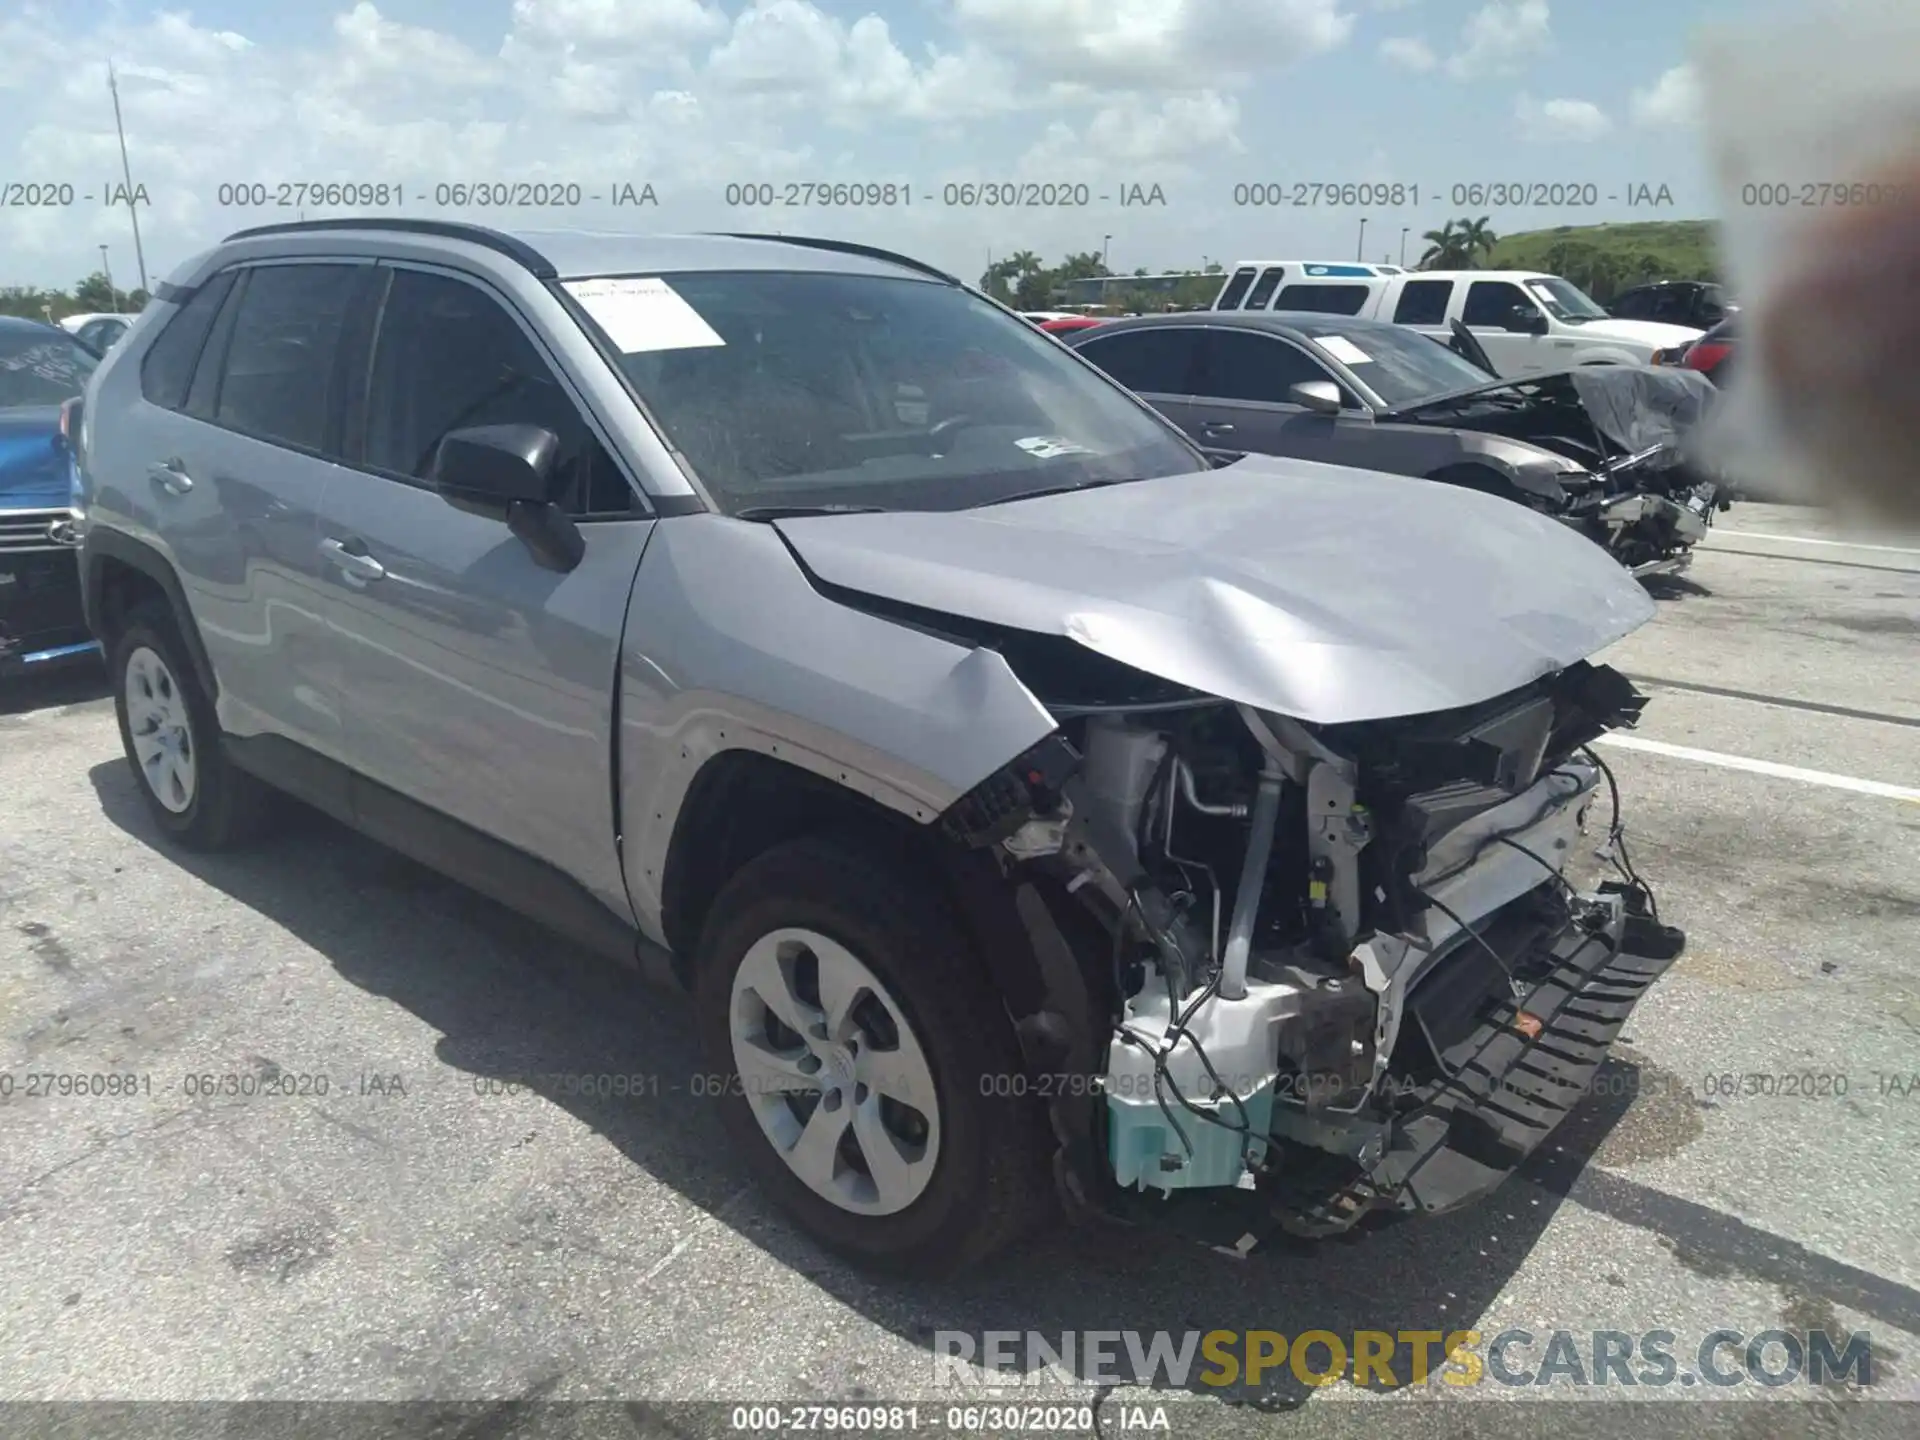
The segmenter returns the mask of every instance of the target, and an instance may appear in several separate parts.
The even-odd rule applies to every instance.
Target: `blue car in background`
[[[98,650],[82,613],[77,556],[81,518],[75,449],[81,397],[99,359],[61,327],[0,315],[0,678],[94,656]]]

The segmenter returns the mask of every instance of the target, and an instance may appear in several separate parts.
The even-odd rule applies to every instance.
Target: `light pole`
[[[1367,221],[1366,217],[1361,217],[1359,221],[1359,234],[1356,246],[1356,261],[1363,259],[1365,227]]]
[[[1103,236],[1103,245],[1101,253],[1101,263],[1103,271],[1108,269],[1108,253],[1112,236],[1110,234]]]
[[[1408,236],[1410,232],[1410,227],[1403,227],[1401,236],[1400,247],[1400,264],[1404,269],[1406,256],[1406,244]]]
[[[111,306],[114,312],[118,313],[119,300],[118,293],[113,282],[108,255],[108,247],[105,243],[98,246],[102,258],[103,272],[106,278]]]
[[[137,210],[131,178],[120,105],[117,89],[117,80],[110,60],[109,65],[109,78],[126,188],[126,192],[142,292],[148,292],[149,288],[137,217]]]

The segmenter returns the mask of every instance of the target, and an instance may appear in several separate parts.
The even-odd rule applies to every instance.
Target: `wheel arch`
[[[960,928],[997,987],[1014,1025],[1041,1011],[1063,986],[1056,966],[1045,963],[1031,901],[1021,902],[1021,885],[1007,877],[986,851],[963,846],[937,823],[920,823],[876,800],[786,760],[744,749],[729,749],[709,757],[695,775],[674,826],[663,869],[661,924],[679,980],[691,986],[697,948],[721,888],[746,864],[780,844],[804,837],[834,837],[873,853],[879,861],[907,869],[927,883]],[[1048,913],[1057,921],[1067,907],[1048,905]]]
[[[210,702],[220,695],[216,676],[177,574],[166,558],[150,545],[115,531],[102,529],[88,532],[81,551],[82,607],[88,627],[96,637],[109,646],[131,610],[142,601],[155,600],[167,607],[198,680]]]

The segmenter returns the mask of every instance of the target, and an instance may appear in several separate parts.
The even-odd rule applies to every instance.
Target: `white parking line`
[[[1770,540],[1789,543],[1825,546],[1907,555],[1920,555],[1920,548],[1873,544],[1852,541],[1789,535],[1724,528],[1715,528],[1710,537],[1727,536],[1745,539]]]
[[[1787,765],[1769,761],[1676,745],[1629,735],[1609,734],[1598,738],[1594,743],[1826,787],[1889,798],[1920,804],[1920,789]]]

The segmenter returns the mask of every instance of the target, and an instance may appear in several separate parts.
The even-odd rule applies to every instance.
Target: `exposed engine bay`
[[[1608,851],[1621,877],[1582,893],[1563,876],[1607,772],[1589,743],[1610,728],[1634,725],[1644,700],[1617,671],[1583,662],[1482,705],[1439,714],[1322,727],[1149,683],[1134,700],[1045,699],[1062,728],[960,801],[944,820],[950,837],[993,853],[1011,880],[1041,876],[1080,923],[1064,923],[1090,996],[1087,1045],[1056,1044],[1052,1107],[1061,1182],[1072,1201],[1124,1218],[1149,1218],[1172,1203],[1229,1196],[1298,1235],[1337,1233],[1377,1210],[1449,1210],[1498,1184],[1577,1100],[1631,1005],[1683,946],[1628,860],[1614,792]]]
[[[1637,575],[1679,572],[1690,565],[1692,549],[1710,528],[1715,513],[1728,510],[1739,492],[1730,478],[1700,455],[1693,436],[1718,394],[1710,380],[1684,369],[1599,365],[1502,383],[1403,409],[1394,420],[1472,430],[1520,440],[1556,453],[1578,466],[1557,475],[1559,494],[1526,494],[1525,501],[1571,525],[1600,543]]]

